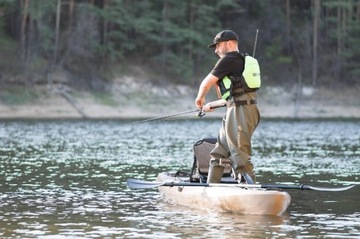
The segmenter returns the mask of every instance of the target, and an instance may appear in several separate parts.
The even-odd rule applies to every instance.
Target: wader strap
[[[234,104],[237,106],[247,105],[256,104],[257,104],[257,101],[255,100],[240,100],[238,101],[234,100]]]

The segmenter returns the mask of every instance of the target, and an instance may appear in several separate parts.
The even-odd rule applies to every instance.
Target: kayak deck
[[[243,214],[279,215],[283,214],[289,205],[291,200],[290,195],[286,192],[275,190],[270,190],[255,188],[237,187],[234,180],[227,182],[224,187],[218,186],[219,187],[183,186],[160,186],[159,190],[167,200],[173,203],[190,207],[223,212],[229,212]],[[189,177],[179,177],[166,172],[158,174],[157,181],[160,182],[189,182]]]

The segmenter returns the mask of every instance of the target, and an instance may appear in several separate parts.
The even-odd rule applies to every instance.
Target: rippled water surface
[[[172,205],[164,201],[156,189],[142,190],[129,190],[125,183],[128,178],[154,180],[157,174],[165,171],[190,170],[193,158],[192,147],[198,139],[216,136],[220,125],[221,119],[210,120],[209,119],[161,121],[124,127],[129,121],[106,120],[92,121],[0,121],[0,175],[1,183],[0,206],[0,238],[360,238],[360,122],[353,120],[309,120],[305,121],[263,120],[253,138],[253,157],[256,167],[257,178],[260,183],[302,183],[318,186],[336,187],[342,185],[356,184],[356,188],[343,192],[324,192],[289,190],[293,202],[282,217],[241,215],[198,210]]]

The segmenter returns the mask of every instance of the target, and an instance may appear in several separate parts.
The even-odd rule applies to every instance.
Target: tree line
[[[316,86],[338,87],[344,85],[356,85],[360,74],[359,62],[360,56],[360,0],[303,0],[299,1],[279,0],[132,0],[0,0],[0,32],[1,54],[9,54],[1,60],[0,70],[4,73],[0,77],[1,83],[7,82],[8,75],[20,75],[16,79],[27,85],[39,83],[52,83],[54,73],[63,72],[68,78],[67,84],[80,87],[85,86],[95,90],[102,90],[106,84],[111,82],[113,75],[127,74],[135,66],[144,69],[149,80],[162,84],[169,82],[193,85],[197,85],[218,59],[213,50],[207,48],[216,33],[224,29],[231,29],[239,34],[239,49],[253,55],[256,30],[259,30],[255,54],[260,63],[264,83],[271,85],[287,85],[302,84]],[[13,51],[5,49],[12,47]]]

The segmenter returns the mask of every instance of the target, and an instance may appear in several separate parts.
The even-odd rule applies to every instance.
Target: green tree
[[[22,81],[27,84],[35,82],[53,82],[52,75],[59,71],[65,72],[70,76],[67,83],[73,86],[86,87],[93,89],[104,89],[109,77],[109,69],[115,65],[125,66],[135,64],[150,72],[149,79],[159,83],[170,82],[197,85],[217,60],[217,56],[207,46],[217,32],[225,28],[235,30],[239,35],[240,50],[252,54],[255,34],[259,28],[259,36],[256,55],[260,63],[266,84],[275,84],[290,85],[298,84],[300,75],[303,84],[318,85],[356,84],[360,73],[358,69],[360,54],[358,46],[360,42],[360,3],[356,0],[312,0],[292,1],[274,0],[270,1],[256,0],[249,1],[235,0],[72,0],[0,0],[1,23],[2,31],[0,38],[3,42],[12,40],[18,44],[17,52],[11,56],[12,63],[2,64],[1,68],[14,69],[23,75]]]

